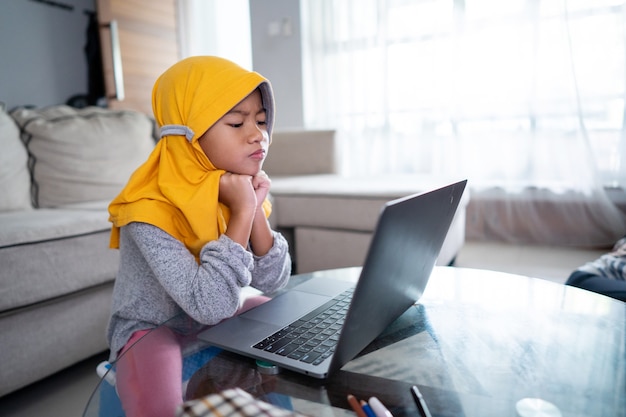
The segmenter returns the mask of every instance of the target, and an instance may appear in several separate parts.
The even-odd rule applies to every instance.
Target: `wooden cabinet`
[[[177,0],[97,0],[97,12],[99,25],[106,93],[109,108],[137,110],[152,115],[151,95],[154,82],[162,72],[180,59],[177,23]]]

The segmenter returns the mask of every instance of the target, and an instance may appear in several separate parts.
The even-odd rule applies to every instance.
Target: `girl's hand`
[[[252,177],[252,186],[256,195],[257,203],[257,210],[260,210],[264,201],[266,198],[269,192],[271,184],[271,180],[264,171],[259,171],[259,173]]]
[[[257,197],[257,193],[253,185],[253,176],[235,174],[227,172],[220,177],[219,192],[219,201],[228,206],[231,212],[251,214],[255,212],[258,204]]]
[[[252,184],[257,200],[257,205],[252,226],[250,238],[250,244],[253,252],[259,256],[265,255],[272,247],[274,242],[272,232],[269,223],[263,210],[262,206],[269,192],[271,181],[264,171],[261,171],[252,178]]]
[[[231,212],[231,216],[226,233],[232,240],[246,247],[250,244],[255,254],[261,256],[267,253],[273,245],[273,236],[268,222],[262,208],[262,204],[269,192],[271,182],[265,172],[261,171],[254,176],[235,174],[227,172],[220,179],[219,201],[228,206]]]

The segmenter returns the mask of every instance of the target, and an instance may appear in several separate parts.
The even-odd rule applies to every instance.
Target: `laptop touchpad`
[[[270,301],[241,314],[240,317],[275,324],[282,326],[286,325],[315,309],[331,299],[331,297],[294,290],[285,293],[276,297]]]

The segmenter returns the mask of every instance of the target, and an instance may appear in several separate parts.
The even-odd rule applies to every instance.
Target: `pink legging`
[[[121,350],[116,363],[116,386],[126,417],[173,417],[177,406],[183,402],[182,385],[182,356],[179,338],[171,329],[162,326],[152,330],[142,330],[135,332],[126,344]],[[268,300],[265,296],[253,296],[245,300],[236,314],[239,314]]]

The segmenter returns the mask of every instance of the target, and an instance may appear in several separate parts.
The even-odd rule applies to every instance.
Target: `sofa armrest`
[[[277,131],[273,133],[272,139],[267,158],[264,164],[264,169],[270,177],[302,175],[329,174],[337,173],[337,159],[335,130],[292,130],[290,131]]]

